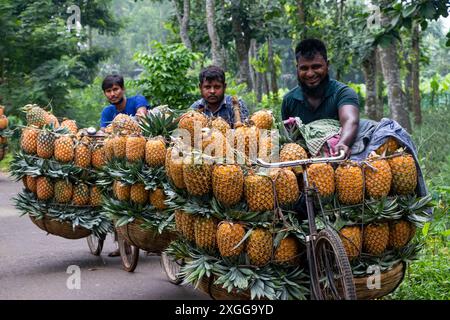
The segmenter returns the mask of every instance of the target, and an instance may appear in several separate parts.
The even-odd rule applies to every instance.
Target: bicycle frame
[[[306,244],[307,257],[312,281],[318,281],[317,260],[316,261],[315,243],[317,236],[317,229],[315,219],[313,204],[313,197],[316,190],[309,185],[307,174],[306,166],[311,164],[322,163],[342,162],[345,158],[345,153],[341,150],[339,155],[335,157],[321,158],[316,158],[274,163],[270,163],[266,162],[261,159],[257,158],[257,164],[262,167],[269,168],[282,168],[302,166],[303,172],[302,172],[306,205],[309,229],[309,234],[307,235],[305,240]],[[312,296],[316,299],[323,299],[322,295],[320,291],[316,291],[318,287],[312,284]]]

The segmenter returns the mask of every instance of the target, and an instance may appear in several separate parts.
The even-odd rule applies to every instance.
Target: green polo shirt
[[[299,117],[305,125],[313,121],[323,119],[332,119],[339,120],[338,109],[344,105],[353,105],[359,108],[358,96],[354,90],[346,85],[331,78],[330,81],[325,91],[325,98],[317,108],[314,111],[304,96],[300,86],[295,87],[284,96],[281,109],[282,119],[285,120],[291,117]]]

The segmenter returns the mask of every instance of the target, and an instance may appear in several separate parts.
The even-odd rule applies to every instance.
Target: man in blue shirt
[[[101,114],[101,120],[100,127],[103,129],[110,124],[117,114],[122,113],[132,116],[145,115],[150,106],[146,99],[142,95],[138,95],[127,98],[125,94],[124,80],[122,76],[118,75],[109,75],[103,80],[102,87],[105,96],[111,104],[104,108]]]
[[[202,108],[205,115],[209,116],[220,117],[229,123],[233,129],[235,122],[231,96],[225,94],[226,87],[225,74],[221,68],[217,66],[209,66],[202,70],[199,75],[199,87],[202,98],[192,104],[191,108],[197,109]],[[239,98],[239,102],[241,114],[241,122],[247,119],[249,115],[248,109],[243,101]]]

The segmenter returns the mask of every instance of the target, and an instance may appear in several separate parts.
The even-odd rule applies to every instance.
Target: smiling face
[[[297,71],[298,79],[301,83],[303,85],[311,89],[317,88],[320,84],[324,81],[328,74],[328,63],[323,57],[320,53],[316,53],[313,59],[305,59],[304,57],[300,56],[297,62]]]
[[[111,104],[117,104],[121,102],[123,98],[125,90],[117,84],[114,84],[113,86],[105,90],[104,89],[104,94],[108,100]]]
[[[223,100],[226,87],[226,84],[220,81],[215,80],[207,81],[209,80],[204,80],[199,86],[201,92],[201,96],[205,99],[210,107],[217,107],[219,103]]]

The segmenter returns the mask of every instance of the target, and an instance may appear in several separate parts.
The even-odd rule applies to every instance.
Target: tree
[[[211,41],[211,51],[213,64],[219,66],[224,67],[224,58],[222,54],[222,49],[215,25],[215,0],[206,0],[206,17],[208,33],[209,37]]]
[[[176,14],[180,27],[180,37],[183,43],[188,49],[192,50],[192,45],[189,36],[190,9],[190,0],[183,0],[182,5],[182,9],[178,0],[173,0],[174,6],[175,6]]]

